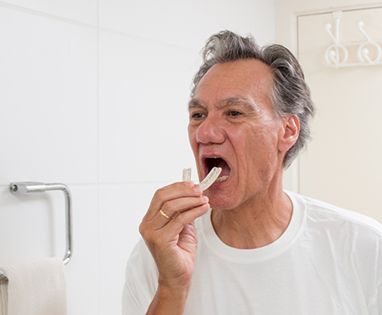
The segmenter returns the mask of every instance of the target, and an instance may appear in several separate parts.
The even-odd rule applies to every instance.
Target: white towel
[[[26,265],[0,267],[0,269],[6,276],[9,281],[0,281],[0,315],[66,315],[66,293],[63,263],[60,259],[53,258],[52,258]]]

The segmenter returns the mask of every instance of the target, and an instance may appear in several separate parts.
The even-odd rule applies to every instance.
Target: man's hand
[[[151,314],[160,314],[152,309],[154,308],[162,313],[166,310],[167,314],[180,314],[184,311],[178,312],[182,306],[184,308],[185,299],[190,285],[195,262],[197,243],[195,228],[193,223],[196,218],[206,213],[209,209],[208,198],[203,196],[199,186],[191,182],[178,182],[162,188],[156,191],[152,200],[149,208],[140,226],[140,231],[157,265],[159,273],[159,281],[157,294],[150,308]],[[171,297],[172,305],[166,305],[166,297]],[[174,305],[178,302],[183,305]]]

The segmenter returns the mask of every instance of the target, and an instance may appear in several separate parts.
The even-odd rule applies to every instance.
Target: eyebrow
[[[188,108],[189,110],[196,107],[206,107],[202,105],[201,101],[196,98],[192,98],[189,102],[188,104]]]
[[[248,109],[249,110],[259,111],[259,110],[256,104],[251,100],[245,97],[230,97],[226,99],[224,99],[217,104],[218,109],[222,109],[229,106],[236,105],[242,106]],[[206,108],[202,101],[201,101],[197,98],[192,98],[189,103],[188,105],[188,109],[191,110],[191,109],[199,107]]]

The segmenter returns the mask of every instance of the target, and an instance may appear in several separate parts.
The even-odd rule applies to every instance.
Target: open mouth
[[[230,166],[228,164],[223,158],[219,157],[205,157],[203,158],[202,159],[203,165],[204,167],[205,175],[209,173],[212,169],[214,167],[218,167],[222,168],[222,173],[221,171],[219,178],[215,181],[217,182],[221,182],[226,181],[229,177],[231,170]]]

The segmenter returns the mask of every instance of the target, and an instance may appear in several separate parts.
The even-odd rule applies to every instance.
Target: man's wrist
[[[188,287],[180,286],[182,287],[169,287],[165,285],[160,285],[159,283],[156,294],[146,314],[147,315],[164,315],[162,314],[171,315],[183,315],[188,293]]]
[[[171,300],[175,300],[179,301],[186,300],[188,294],[189,288],[189,286],[170,286],[162,284],[159,284],[158,287],[157,292],[158,296],[160,299]]]

